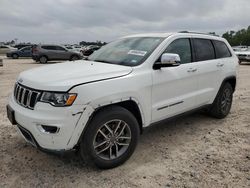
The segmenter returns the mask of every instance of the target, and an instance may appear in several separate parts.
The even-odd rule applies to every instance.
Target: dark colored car
[[[36,45],[38,46],[33,46],[32,51],[32,56],[33,60],[34,60],[41,63],[47,63],[47,61],[54,60],[70,60],[72,61],[82,59],[83,55],[79,52],[73,51],[68,49],[63,46],[59,45]]]
[[[90,47],[83,51],[82,52],[84,56],[88,56],[92,54],[93,52],[101,48],[101,46],[90,46]]]
[[[6,56],[14,59],[18,59],[20,57],[31,57],[32,55],[31,46],[26,46],[28,47],[24,47],[18,50],[11,51],[7,53],[6,52]]]

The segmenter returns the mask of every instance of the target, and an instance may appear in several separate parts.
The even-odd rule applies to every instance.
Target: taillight
[[[36,53],[38,51],[37,47],[33,47],[32,49],[32,53]]]

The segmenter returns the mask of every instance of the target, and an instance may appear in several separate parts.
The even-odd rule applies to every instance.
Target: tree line
[[[222,37],[226,39],[227,39],[227,40],[230,44],[232,46],[236,46],[243,45],[250,46],[250,26],[246,29],[242,29],[238,31],[229,31],[223,34]]]

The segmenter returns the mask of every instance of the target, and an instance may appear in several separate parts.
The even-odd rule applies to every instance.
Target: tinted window
[[[19,50],[26,51],[30,51],[31,49],[31,47],[24,47],[21,49]]]
[[[190,63],[192,60],[191,49],[190,44],[190,40],[188,39],[178,39],[174,41],[166,48],[165,53],[171,53],[178,54],[180,56],[181,62],[182,63]]]
[[[56,46],[42,46],[43,49],[52,50],[56,50]]]
[[[65,51],[65,49],[64,48],[60,46],[56,46],[56,50]]]
[[[220,41],[213,41],[213,42],[215,49],[216,53],[216,57],[219,58],[231,57],[231,54],[227,46],[224,42]]]
[[[3,46],[0,47],[1,48],[7,48],[9,47]]]
[[[196,57],[196,61],[203,61],[208,60],[215,59],[215,54],[213,46],[211,41],[206,39],[195,39],[193,40],[194,44],[195,51]]]

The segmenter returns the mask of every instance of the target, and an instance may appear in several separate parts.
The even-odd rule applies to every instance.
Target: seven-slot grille
[[[34,107],[41,93],[41,92],[34,90],[30,88],[25,87],[17,83],[16,82],[14,89],[14,97],[17,103],[20,104],[20,105],[30,109],[34,109]]]

